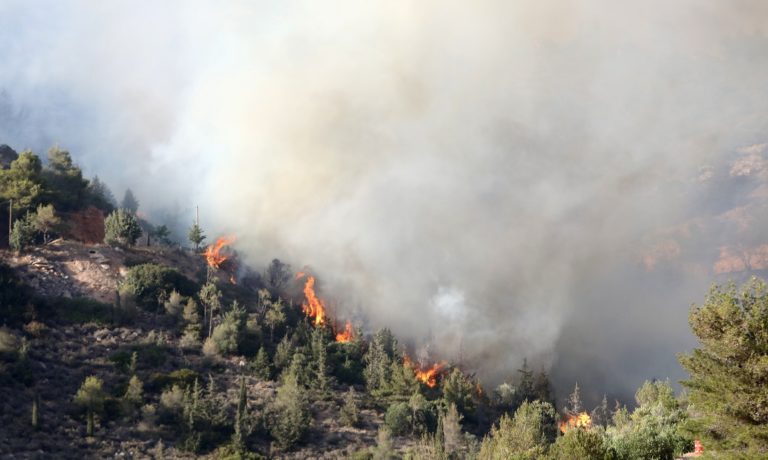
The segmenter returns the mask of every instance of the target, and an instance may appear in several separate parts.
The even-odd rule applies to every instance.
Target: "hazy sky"
[[[388,325],[414,346],[436,358],[455,359],[459,354],[492,383],[512,374],[524,357],[553,370],[560,395],[578,379],[590,394],[628,395],[646,378],[683,377],[674,355],[692,345],[686,317],[690,303],[701,301],[709,284],[719,279],[711,268],[722,248],[765,231],[763,219],[748,219],[748,230],[723,223],[722,213],[741,206],[751,216],[763,201],[748,193],[762,185],[763,175],[731,175],[731,164],[753,153],[762,162],[768,114],[768,4],[762,1],[456,1],[136,2],[0,0],[0,142],[42,153],[55,142],[70,150],[87,172],[104,178],[119,196],[130,185],[149,214],[188,225],[198,204],[207,234],[237,233],[239,250],[257,267],[276,255],[298,267],[309,264],[318,275],[321,293],[338,304],[339,313],[373,328]]]

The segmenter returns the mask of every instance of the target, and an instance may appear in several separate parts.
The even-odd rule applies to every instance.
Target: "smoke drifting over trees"
[[[686,322],[688,307],[718,275],[740,276],[722,253],[740,240],[759,248],[764,220],[765,149],[768,106],[768,7],[761,1],[601,2],[352,2],[230,3],[171,2],[140,8],[133,2],[50,2],[46,6],[11,0],[0,8],[0,67],[0,143],[42,151],[57,142],[76,153],[89,176],[96,173],[118,190],[131,185],[146,212],[177,214],[182,232],[190,223],[197,202],[207,233],[237,233],[239,252],[262,267],[276,256],[298,267],[308,264],[321,275],[323,293],[343,311],[375,327],[389,325],[398,335],[449,359],[461,356],[490,380],[507,377],[528,357],[536,367],[554,364],[561,396],[578,380],[586,391],[633,391],[646,377],[681,377],[674,355],[693,344]],[[744,269],[765,269],[747,255]]]

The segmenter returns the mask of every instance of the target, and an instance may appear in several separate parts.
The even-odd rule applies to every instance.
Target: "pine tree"
[[[0,201],[13,201],[13,213],[17,215],[32,210],[41,200],[46,190],[45,183],[42,173],[42,164],[40,158],[31,151],[23,151],[10,165],[9,169],[0,168]]]
[[[289,375],[278,389],[275,400],[270,404],[269,411],[273,415],[269,429],[279,447],[286,449],[290,448],[304,437],[308,430],[311,422],[311,417],[305,391],[301,387],[294,376]]]
[[[138,210],[139,206],[139,202],[135,197],[131,189],[129,187],[125,192],[124,196],[121,203],[121,208],[122,208],[135,215]]]
[[[268,355],[264,347],[260,347],[255,357],[250,364],[250,368],[254,375],[259,378],[263,380],[269,380],[271,377],[271,368]]]
[[[208,326],[208,338],[212,334],[213,326],[213,318],[216,312],[221,311],[221,303],[222,293],[213,282],[207,282],[201,289],[198,296],[204,307],[204,320],[205,318],[205,312],[208,312],[209,325]]]
[[[164,445],[162,439],[160,439],[157,444],[155,450],[155,460],[164,460]]]
[[[43,240],[44,244],[48,244],[50,233],[56,229],[61,223],[61,219],[57,217],[53,205],[48,205],[44,206],[39,204],[31,219],[32,224],[36,230],[43,234]]]
[[[130,374],[135,375],[136,373],[138,362],[138,353],[134,350],[131,355],[130,363],[129,366],[129,370]]]
[[[500,420],[498,426],[493,426],[488,436],[483,440],[478,458],[482,460],[511,459],[534,459],[545,458],[548,443],[552,442],[556,436],[555,418],[557,413],[549,403],[535,402],[525,402],[518,408],[513,417],[504,414]]]
[[[342,423],[347,426],[356,427],[360,422],[360,410],[357,398],[357,394],[351,385],[349,389],[344,396],[344,403],[341,409],[340,418]]]
[[[202,388],[200,386],[199,379],[196,378],[191,388],[188,387],[187,391],[185,392],[184,407],[183,414],[187,432],[190,433],[194,431],[196,421],[200,418],[201,406],[201,401],[204,397]]]
[[[270,330],[270,342],[274,342],[274,330],[285,322],[286,318],[285,312],[284,312],[282,300],[279,299],[273,302],[267,300],[267,307],[265,313],[265,322]]]
[[[396,345],[396,341],[389,330],[385,328],[376,333],[365,357],[366,366],[363,372],[367,387],[369,391],[375,394],[379,394],[388,390],[389,382],[389,374],[391,367],[391,361],[394,356]]]
[[[86,410],[87,422],[87,428],[86,432],[87,436],[93,436],[95,422],[94,419],[96,414],[102,412],[105,397],[102,380],[95,376],[88,376],[85,380],[75,395],[75,403]]]
[[[277,346],[274,356],[273,363],[277,370],[283,370],[290,365],[294,352],[294,347],[293,342],[290,337],[286,335]]]
[[[190,228],[188,232],[188,237],[189,241],[193,244],[196,252],[200,250],[200,247],[206,238],[202,228],[201,228],[197,222],[194,222]]]
[[[537,399],[536,394],[533,373],[529,367],[527,362],[527,358],[525,358],[521,369],[518,369],[519,377],[519,382],[516,387],[517,406],[518,405],[525,401],[533,401]]]
[[[184,308],[183,314],[183,318],[186,324],[181,342],[184,347],[190,347],[198,346],[200,342],[201,328],[202,330],[198,305],[193,298],[189,298]]]
[[[278,259],[273,259],[270,264],[264,272],[263,278],[268,288],[274,293],[279,293],[287,282],[291,280],[291,270],[290,265],[285,264]]]
[[[442,427],[444,448],[446,453],[451,454],[456,454],[460,450],[462,445],[461,416],[458,411],[456,405],[450,403],[445,413],[441,416],[442,420]]]
[[[411,395],[419,389],[419,383],[411,366],[397,360],[392,360],[390,365],[389,380],[389,387],[393,394],[403,396]]]
[[[317,328],[312,332],[311,346],[313,357],[313,372],[312,387],[322,394],[326,393],[329,388],[329,376],[327,360],[327,354],[325,330],[321,328]]]
[[[126,412],[131,415],[135,415],[140,407],[143,405],[143,385],[140,379],[135,374],[130,379],[125,393],[123,396],[123,401]]]
[[[156,227],[153,232],[153,236],[162,244],[169,245],[171,242],[170,238],[171,232],[167,225],[163,224]]]
[[[766,383],[766,365],[768,358],[768,288],[764,281],[754,278],[738,289],[734,284],[724,287],[716,286],[711,289],[702,306],[695,306],[690,312],[689,323],[699,342],[699,347],[679,358],[682,365],[691,377],[682,383],[687,388],[692,417],[685,427],[709,449],[725,456],[750,458],[764,455],[768,450],[768,394]]]
[[[598,426],[602,426],[603,428],[607,428],[609,424],[611,415],[606,395],[604,394],[602,399],[600,405],[595,408],[590,414],[593,425]]]
[[[537,375],[534,381],[534,391],[535,399],[555,405],[555,399],[553,395],[552,389],[549,377],[545,371],[541,370]]]
[[[389,460],[395,458],[394,453],[394,448],[392,440],[392,435],[389,429],[385,428],[380,428],[378,431],[376,441],[376,446],[373,452],[373,460]]]
[[[111,191],[106,184],[102,182],[98,176],[94,176],[89,182],[86,193],[88,197],[88,204],[89,204],[105,212],[111,212],[118,206],[115,198]]]
[[[570,415],[575,415],[579,414],[583,411],[583,407],[580,394],[580,390],[577,382],[573,392],[569,396],[566,402],[565,412]]]
[[[85,203],[88,182],[83,177],[81,169],[74,163],[69,152],[56,146],[48,150],[48,163],[42,172],[48,189],[46,201],[53,203],[58,208],[65,211],[70,211],[81,208]]]
[[[36,431],[39,427],[39,399],[36,393],[33,398],[31,412],[31,424]]]
[[[454,405],[463,414],[469,414],[474,408],[474,403],[472,398],[472,394],[474,387],[470,379],[465,376],[458,368],[454,368],[450,374],[442,382],[443,396],[446,406]]]
[[[14,251],[21,252],[34,243],[34,228],[31,222],[29,213],[28,215],[14,222],[10,236],[10,246]]]
[[[104,242],[109,245],[128,246],[134,246],[142,232],[141,228],[135,216],[128,211],[121,208],[111,213],[106,217],[104,222],[105,228],[105,235]]]
[[[234,431],[232,441],[233,446],[238,453],[242,453],[246,450],[245,439],[247,435],[245,426],[247,413],[247,394],[245,382],[245,378],[244,376],[240,379],[241,381],[238,402],[234,425]]]
[[[305,355],[299,351],[296,351],[293,355],[289,368],[285,371],[283,381],[287,378],[291,378],[295,379],[297,383],[303,387],[307,387],[310,379],[310,369],[308,369],[307,360]]]

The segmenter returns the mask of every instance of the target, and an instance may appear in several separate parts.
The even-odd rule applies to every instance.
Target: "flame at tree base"
[[[416,364],[406,355],[403,359],[405,365],[413,369],[416,379],[426,385],[427,387],[432,388],[436,387],[437,383],[437,379],[447,365],[447,362],[442,362],[436,363],[429,367],[423,367]]]
[[[354,334],[352,325],[348,320],[345,325],[344,331],[337,333],[335,338],[337,343],[346,343],[350,342],[354,338]]]
[[[592,421],[590,415],[585,412],[578,413],[580,414],[569,415],[567,419],[559,423],[559,428],[561,432],[565,434],[568,431],[575,428],[589,429],[592,425]]]
[[[206,259],[208,265],[213,268],[220,268],[222,264],[228,260],[231,257],[222,253],[223,248],[230,245],[235,241],[235,237],[221,237],[213,244],[207,247],[203,254]]]
[[[321,326],[325,324],[326,310],[325,303],[316,294],[314,290],[315,281],[315,277],[310,275],[308,276],[303,272],[296,273],[296,280],[306,276],[307,279],[304,288],[305,300],[302,304],[302,311],[311,319],[314,326],[317,327]]]

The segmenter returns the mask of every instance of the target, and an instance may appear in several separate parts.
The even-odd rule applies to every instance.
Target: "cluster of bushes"
[[[13,221],[9,244],[12,249],[19,251],[37,243],[47,243],[52,235],[61,234],[67,225],[61,216],[93,207],[108,215],[105,219],[105,243],[115,246],[132,246],[143,233],[147,234],[147,245],[151,236],[165,244],[170,243],[170,230],[164,225],[155,227],[136,216],[139,204],[130,189],[126,190],[125,195],[119,206],[109,188],[96,176],[89,180],[84,178],[82,171],[73,160],[69,152],[58,147],[49,149],[45,165],[38,155],[28,150],[18,154],[6,146],[2,146],[14,158],[7,169],[0,167],[0,201],[12,203]]]
[[[626,408],[618,408],[604,424],[594,423],[590,426],[570,427],[563,435],[558,435],[557,414],[551,404],[539,401],[525,402],[516,410],[513,416],[503,415],[498,425],[493,427],[480,446],[478,459],[515,458],[588,459],[604,459],[627,460],[641,458],[672,459],[692,449],[692,440],[682,429],[686,416],[685,408],[675,397],[669,382],[656,381],[645,383],[636,394],[637,408],[630,414]]]
[[[120,287],[121,296],[132,299],[139,306],[150,311],[156,311],[161,308],[173,292],[181,293],[185,295],[192,295],[196,289],[195,283],[175,269],[160,265],[148,263],[131,267]]]
[[[0,201],[13,202],[13,215],[18,217],[13,223],[10,244],[13,249],[21,250],[39,240],[46,243],[51,235],[60,232],[62,223],[57,211],[72,212],[93,206],[106,212],[114,210],[115,200],[108,188],[96,177],[90,180],[84,179],[81,169],[74,163],[68,151],[53,146],[48,152],[48,160],[45,166],[37,155],[30,151],[25,151],[17,155],[13,152],[16,159],[11,162],[9,169],[0,169]]]

